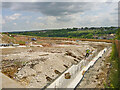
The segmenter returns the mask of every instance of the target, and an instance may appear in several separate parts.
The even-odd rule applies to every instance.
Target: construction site
[[[110,68],[110,64],[105,61],[108,56],[109,58],[111,51],[111,47],[112,41],[108,40],[107,41],[101,40],[98,41],[92,40],[68,39],[66,38],[56,38],[38,37],[19,35],[13,35],[13,36],[5,34],[1,34],[0,36],[1,40],[1,44],[0,48],[2,52],[1,53],[1,59],[2,57],[1,63],[1,67],[2,87],[5,88],[44,88],[42,89],[49,88],[90,88],[88,87],[95,88],[102,88],[104,87],[103,83],[107,78],[106,71]],[[90,55],[87,57],[85,57],[86,53],[86,49],[90,49]],[[93,65],[92,63],[90,67],[89,64],[93,59],[94,63]],[[80,78],[81,77],[80,81],[76,82],[76,78]],[[82,76],[79,75],[82,70]],[[89,69],[85,69],[88,65]],[[107,67],[105,71],[104,67]],[[77,69],[72,69],[75,67]]]

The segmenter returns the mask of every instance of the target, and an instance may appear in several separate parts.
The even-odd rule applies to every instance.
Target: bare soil
[[[24,47],[6,48],[1,48],[2,50],[2,73],[3,73],[11,78],[16,81],[20,83],[24,86],[28,88],[42,88],[48,84],[49,83],[50,83],[60,75],[67,69],[71,66],[71,65],[76,64],[85,57],[87,47],[88,49],[89,47],[90,51],[94,51],[96,48],[98,51],[111,44],[108,43],[100,42],[78,41],[80,42],[65,40],[52,40],[48,38],[41,38],[36,41],[30,41],[28,37],[27,36],[24,40],[24,37],[13,37],[15,38],[17,44],[17,41],[23,40],[31,42],[33,42],[33,44],[43,45],[43,47],[29,47],[29,45],[26,46],[28,47]],[[8,42],[6,38],[4,42]]]

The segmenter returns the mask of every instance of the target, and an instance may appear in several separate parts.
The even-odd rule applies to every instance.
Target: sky
[[[40,2],[34,1],[32,2],[2,2],[2,31],[23,31],[36,30],[53,29],[62,28],[66,28],[79,27],[77,28],[84,27],[96,27],[113,26],[117,26],[118,24],[118,2]]]

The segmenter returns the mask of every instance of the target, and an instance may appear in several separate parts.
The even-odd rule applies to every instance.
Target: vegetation
[[[115,43],[113,43],[112,48],[111,59],[110,57],[109,61],[112,65],[112,69],[111,67],[109,76],[110,84],[106,85],[107,87],[114,88],[120,88],[120,67],[119,63],[120,65],[119,60],[120,58],[118,54],[119,52],[117,48],[117,44]],[[119,28],[116,34],[116,39],[119,40],[120,40],[120,30]]]
[[[116,36],[117,39],[120,40],[120,27],[117,31]]]
[[[110,71],[110,77],[109,75],[110,83],[110,87],[114,88],[112,87],[116,88],[119,88],[119,67],[118,69],[119,65],[118,63],[119,63],[118,57],[118,53],[116,47],[115,43],[114,45],[113,43],[111,57],[110,62],[112,65],[112,67]]]
[[[108,34],[115,34],[117,30],[116,31],[116,27],[99,27],[97,28],[93,27],[89,28],[85,27],[86,28],[71,28],[63,29],[49,30],[34,31],[30,31],[18,32],[9,32],[9,34],[13,34],[26,35],[33,36],[48,37],[61,37],[76,38],[84,38],[93,39],[94,34],[95,35],[100,36],[104,36]]]
[[[9,32],[9,34],[25,35],[33,36],[46,37],[60,37],[75,38],[86,38],[90,40],[88,41],[93,41],[93,36],[95,35],[100,36],[104,36],[108,34],[116,34],[116,38],[114,39],[120,40],[120,29],[117,30],[116,27],[101,27],[97,28],[93,27],[89,28],[85,27],[86,28],[79,28],[81,29],[76,28],[72,28],[71,30],[71,28],[63,29],[49,30],[33,31],[16,32]],[[119,88],[120,84],[120,70],[119,59],[120,59],[118,55],[118,51],[116,47],[116,45],[114,42],[112,46],[112,51],[111,56],[109,60],[110,64],[111,62],[112,68],[110,70],[108,78],[110,82],[111,83],[105,83],[105,87],[110,88]],[[25,41],[18,41],[19,44],[25,44]],[[96,41],[98,41],[97,39]],[[18,64],[17,62],[16,64]]]
[[[23,45],[25,44],[25,41],[18,41],[18,44]]]

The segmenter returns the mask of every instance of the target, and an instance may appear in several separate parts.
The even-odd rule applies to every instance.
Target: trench
[[[92,67],[93,67],[93,66],[97,61],[98,59],[102,57],[105,52],[106,54],[106,52],[108,48],[105,48],[103,49],[100,51],[99,51],[98,55],[96,52],[98,51],[94,51],[93,55],[89,56],[88,60],[84,60],[84,59],[80,61],[77,65],[73,65],[60,76],[53,82],[45,88],[76,88],[77,85],[81,82],[84,77],[84,76],[88,70]],[[71,77],[66,79],[65,76],[66,74],[70,74],[67,76]],[[94,58],[92,57],[95,56]]]

